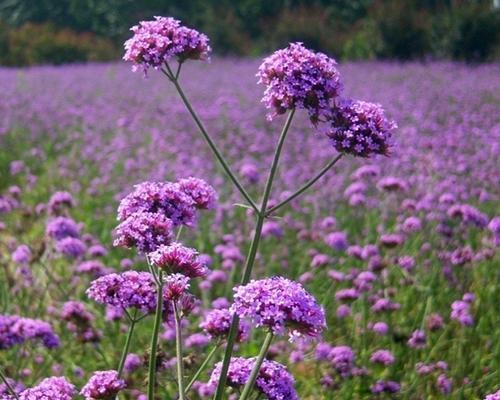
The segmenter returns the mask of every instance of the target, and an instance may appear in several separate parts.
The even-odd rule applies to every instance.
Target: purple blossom
[[[84,242],[77,238],[71,237],[67,237],[57,241],[55,244],[55,248],[57,252],[69,258],[78,258],[84,255],[87,248]]]
[[[76,222],[70,218],[64,217],[57,217],[49,220],[46,227],[46,235],[56,240],[60,240],[69,237],[78,238],[80,235],[80,229]]]
[[[64,191],[60,191],[54,193],[50,198],[48,204],[49,209],[51,213],[56,214],[60,212],[65,208],[72,208],[75,204],[72,195],[68,192]]]
[[[375,394],[386,393],[398,393],[400,390],[400,386],[397,382],[391,381],[378,380],[377,382],[370,387],[371,391]]]
[[[117,395],[120,391],[126,387],[125,381],[119,378],[117,371],[111,370],[106,371],[96,371],[92,376],[80,392],[80,395],[84,396],[86,400],[90,400],[107,399],[112,398]]]
[[[16,248],[16,249],[12,254],[12,259],[15,263],[24,265],[29,264],[30,260],[31,260],[32,254],[30,248],[26,245],[21,245]]]
[[[199,258],[199,254],[195,249],[186,247],[179,243],[173,243],[169,245],[163,245],[153,252],[149,254],[150,259],[153,265],[164,270],[168,273],[179,273],[187,276],[193,278],[206,276],[208,271],[205,265]]]
[[[129,248],[136,247],[138,252],[146,254],[155,251],[162,245],[167,245],[171,243],[173,239],[173,229],[174,225],[172,221],[163,214],[139,211],[131,215],[116,227],[114,234],[115,235],[114,246]]]
[[[160,68],[174,57],[180,62],[190,59],[197,60],[208,60],[211,50],[207,36],[195,30],[181,25],[180,21],[169,17],[164,17],[156,16],[154,20],[146,21],[142,21],[137,25],[130,28],[134,33],[133,37],[125,42],[125,50],[124,60],[134,63],[133,71],[140,69],[146,72],[151,67],[156,69]]]
[[[294,379],[284,366],[274,361],[264,360],[256,379],[255,384],[255,388],[269,400],[298,400],[298,396],[294,388]],[[254,358],[247,359],[234,356],[231,360],[227,378],[228,386],[235,388],[244,387],[250,376],[255,360]],[[220,375],[222,363],[220,362],[216,364],[208,382],[203,387],[203,393],[199,393],[204,396],[211,396],[215,391]]]
[[[391,144],[392,131],[397,127],[394,121],[386,119],[384,111],[380,104],[376,104],[357,100],[339,100],[335,106],[327,119],[328,127],[326,134],[331,140],[333,145],[338,152],[351,154],[355,156],[368,157],[373,154],[377,154],[388,155]]]
[[[295,108],[306,109],[312,122],[316,123],[321,115],[325,115],[334,100],[339,94],[342,88],[339,73],[336,68],[336,61],[321,53],[316,53],[307,49],[300,43],[292,43],[286,48],[275,52],[264,60],[260,67],[257,75],[259,79],[258,83],[265,85],[266,89],[262,100],[272,112],[268,115],[269,119]]]
[[[393,364],[395,360],[395,358],[391,352],[388,350],[382,349],[376,351],[372,353],[370,357],[370,361],[373,363],[377,363],[385,365],[385,366]]]
[[[326,325],[324,310],[316,301],[300,284],[281,277],[275,277],[261,280],[253,280],[246,285],[235,287],[234,302],[230,310],[241,318],[249,318],[256,327],[268,327],[275,335],[283,335],[288,330],[291,339],[304,336],[316,337],[325,329]]]
[[[463,326],[473,326],[474,322],[474,319],[470,312],[470,308],[471,306],[470,302],[459,300],[453,302],[451,306],[451,316],[450,314],[451,319],[457,321]]]
[[[218,200],[217,194],[213,187],[211,186],[203,180],[198,178],[190,177],[184,179],[180,179],[177,183],[181,191],[190,197],[191,197],[194,202],[195,207],[202,210],[213,209],[215,208]]]
[[[135,371],[142,366],[143,362],[142,359],[139,355],[133,353],[129,353],[126,358],[125,361],[124,366],[124,370],[129,374]]]
[[[418,329],[413,332],[409,340],[408,341],[408,345],[413,348],[418,348],[416,349],[424,348],[427,344],[427,338],[425,332],[422,330]]]
[[[190,278],[180,273],[176,273],[167,275],[164,279],[164,297],[166,300],[175,301],[179,300],[184,293],[188,290],[190,286],[189,282]]]
[[[348,243],[347,236],[345,232],[335,232],[328,234],[326,238],[325,239],[326,244],[335,250],[340,251],[345,251],[348,247]]]
[[[228,334],[232,319],[232,315],[228,308],[221,308],[217,309],[214,309],[206,313],[203,320],[199,326],[209,335],[213,338],[226,338]],[[236,338],[237,342],[242,342],[248,339],[250,327],[246,321],[240,321]]]
[[[19,400],[72,400],[77,393],[75,386],[68,381],[65,377],[51,377],[43,380],[35,387],[25,390],[19,394]]]

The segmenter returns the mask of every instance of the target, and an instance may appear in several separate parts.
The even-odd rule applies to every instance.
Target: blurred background
[[[121,57],[123,41],[131,35],[128,29],[142,19],[150,19],[155,15],[174,16],[188,25],[204,32],[209,36],[216,55],[259,56],[294,41],[303,41],[308,47],[325,52],[343,60],[366,60],[375,59],[422,60],[445,59],[479,62],[499,59],[500,0],[472,1],[456,0],[213,0],[14,0],[0,0],[0,64],[10,66],[113,60]]]

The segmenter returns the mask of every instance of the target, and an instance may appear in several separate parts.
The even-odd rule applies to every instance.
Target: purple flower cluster
[[[65,377],[51,377],[43,380],[36,386],[22,391],[19,395],[19,400],[72,400],[77,392],[75,386],[68,381]],[[13,397],[6,397],[9,399],[13,399]]]
[[[286,48],[275,52],[264,60],[259,69],[258,73],[259,83],[265,85],[266,89],[262,100],[272,112],[268,115],[269,119],[295,108],[306,109],[313,123],[317,122],[320,116],[324,115],[341,91],[340,75],[336,68],[336,61],[323,54],[314,52],[306,48],[300,43],[292,43]]]
[[[93,328],[94,317],[86,308],[84,303],[73,301],[69,301],[64,303],[59,317],[64,321],[66,321],[68,330],[74,333],[78,341],[83,343],[90,342],[96,342],[100,340],[101,334]]]
[[[253,280],[246,285],[235,287],[234,302],[230,310],[241,318],[249,318],[256,327],[268,327],[274,334],[283,335],[288,329],[291,340],[305,336],[316,337],[325,329],[326,325],[324,310],[316,301],[300,284],[281,277],[275,277],[261,280]]]
[[[353,350],[348,346],[332,346],[327,343],[319,343],[316,347],[315,356],[318,361],[327,361],[338,375],[344,378],[348,377],[353,373],[356,356]]]
[[[274,361],[264,360],[256,379],[255,386],[257,390],[269,400],[298,400],[298,396],[294,387],[295,382],[293,377],[282,364]],[[228,385],[234,388],[243,387],[249,378],[255,362],[254,358],[247,359],[238,357],[232,357],[230,364],[227,379]],[[214,392],[220,377],[222,362],[216,364],[208,382],[200,388],[200,395],[205,396],[211,396]]]
[[[76,222],[72,219],[67,217],[57,217],[49,220],[46,227],[46,235],[57,241],[68,237],[77,238],[80,236],[80,229]]]
[[[396,382],[392,381],[378,380],[377,382],[373,384],[370,388],[373,394],[389,393],[391,394],[398,393],[400,390],[400,384]]]
[[[57,214],[61,212],[65,208],[70,208],[74,207],[74,201],[72,195],[68,192],[64,191],[60,191],[52,194],[49,200],[48,205],[49,209],[52,214]]]
[[[380,105],[363,101],[353,100],[342,100],[333,108],[331,116],[329,116],[327,134],[336,150],[341,153],[347,153],[362,157],[368,157],[372,154],[377,154],[388,155],[391,142],[392,131],[397,127],[394,121],[386,119],[384,111]]]
[[[119,378],[117,371],[111,370],[106,371],[96,371],[85,385],[80,392],[80,395],[84,396],[86,400],[97,400],[102,399],[106,400],[112,398],[117,395],[120,391],[126,387],[125,381]]]
[[[125,54],[123,59],[134,63],[133,70],[141,69],[145,72],[151,67],[157,69],[161,68],[163,64],[175,57],[178,61],[182,62],[188,59],[201,60],[208,60],[211,50],[207,36],[195,30],[181,25],[180,21],[169,17],[162,17],[156,16],[154,20],[146,21],[142,21],[137,25],[131,28],[134,33],[133,37],[125,42]]]
[[[212,309],[205,314],[204,320],[200,323],[200,327],[212,338],[226,338],[229,332],[232,319],[232,315],[228,308]],[[242,321],[239,323],[238,332],[236,338],[237,342],[242,342],[248,339],[250,327],[246,321]]]
[[[29,264],[30,261],[32,257],[32,254],[30,248],[26,245],[21,245],[16,248],[16,249],[12,254],[12,261],[13,261],[18,264]]]
[[[93,281],[86,292],[89,298],[106,305],[121,308],[135,308],[145,313],[149,313],[154,311],[156,306],[156,286],[152,275],[148,272],[127,271],[120,274],[112,273],[99,278]]]
[[[136,247],[138,252],[145,254],[155,251],[159,247],[171,243],[173,239],[173,221],[161,213],[143,212],[136,212],[131,215],[116,227],[114,234],[115,238],[113,244],[118,247],[131,248]]]
[[[394,355],[388,350],[383,349],[375,351],[371,354],[370,359],[371,362],[386,365],[390,365],[394,363],[395,359]]]
[[[214,188],[201,179],[193,177],[187,177],[189,178],[180,179],[177,183],[181,191],[190,197],[194,202],[195,207],[199,209],[211,209],[215,208],[218,200],[218,196]]]
[[[474,296],[470,294],[465,294],[461,300],[454,301],[451,306],[451,316],[450,314],[451,319],[457,321],[463,326],[470,326],[474,325],[474,319],[470,312],[471,305],[474,300]]]
[[[500,400],[500,390],[499,390],[494,393],[489,394],[483,399],[486,400]]]
[[[207,275],[207,268],[200,258],[198,253],[195,249],[186,247],[179,243],[173,243],[170,245],[162,245],[155,251],[149,254],[152,264],[159,268],[164,270],[168,273],[180,273],[191,278],[201,277]]]
[[[44,321],[37,319],[24,318],[16,315],[0,315],[0,349],[7,349],[27,341],[36,340],[40,340],[46,348],[52,348],[58,347],[60,342],[58,337],[54,332],[50,324]]]

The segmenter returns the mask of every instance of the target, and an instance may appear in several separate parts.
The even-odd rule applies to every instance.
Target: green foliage
[[[171,15],[204,32],[210,37],[215,52],[219,54],[250,55],[262,55],[293,41],[301,41],[310,47],[344,59],[362,59],[385,58],[402,60],[420,58],[450,58],[469,61],[482,61],[494,58],[499,52],[499,12],[493,9],[491,0],[460,1],[442,0],[267,0],[189,0],[145,0],[140,2],[131,0],[37,0],[4,0],[0,5],[0,17],[5,23],[0,25],[0,62],[21,65],[42,61],[56,63],[94,59],[107,59],[120,53],[123,41],[130,36],[129,28],[142,19],[150,19],[155,15]],[[89,56],[89,45],[79,44],[75,38],[51,40],[55,43],[36,44],[41,47],[28,57],[19,54],[18,49],[9,49],[9,30],[16,34],[28,23],[43,24],[50,23],[55,31],[63,30],[69,37],[71,32],[90,32],[113,43],[114,49],[102,41]]]

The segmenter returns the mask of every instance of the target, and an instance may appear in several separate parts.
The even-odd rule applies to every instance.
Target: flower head
[[[294,387],[294,378],[282,364],[274,361],[264,360],[256,379],[255,384],[255,388],[269,400],[298,400],[298,396]],[[231,360],[228,373],[228,385],[234,388],[243,387],[249,378],[255,362],[254,358],[247,359],[234,356]],[[214,392],[220,377],[222,363],[218,362],[215,366],[209,380],[204,388],[204,394],[210,395]]]
[[[133,70],[141,69],[145,72],[151,67],[157,69],[161,68],[162,65],[175,57],[178,61],[182,62],[188,59],[199,60],[208,60],[211,49],[208,43],[209,40],[207,36],[195,30],[181,25],[180,21],[173,18],[156,16],[154,20],[146,21],[142,21],[137,25],[131,28],[134,33],[133,37],[125,42],[125,54],[123,59],[134,63]]]
[[[50,377],[52,378],[47,378],[41,381],[40,384],[32,388],[22,391],[19,395],[19,400],[69,400],[73,399],[76,394],[76,389],[74,385],[69,382],[65,377]]]
[[[215,208],[218,198],[217,194],[212,186],[211,187],[208,183],[201,179],[193,177],[188,177],[190,178],[180,179],[177,183],[181,191],[190,197],[191,197],[194,202],[195,207],[199,209],[211,209]]]
[[[328,125],[327,134],[336,150],[342,153],[348,153],[357,156],[364,157],[368,157],[373,154],[377,154],[388,155],[392,133],[396,126],[395,122],[387,119],[381,106],[377,104],[362,101],[344,100],[339,102],[333,109],[331,114],[328,118]]]
[[[336,68],[336,61],[321,53],[316,53],[306,48],[300,43],[292,43],[287,48],[276,51],[270,56],[265,58],[259,69],[257,76],[260,83],[267,86],[262,100],[272,112],[268,115],[269,119],[295,108],[306,109],[312,122],[316,123],[320,117],[326,113],[332,102],[341,91],[340,75]]]
[[[236,314],[241,318],[249,318],[257,327],[266,326],[275,334],[282,335],[288,330],[291,338],[305,336],[316,337],[325,329],[326,325],[324,310],[316,301],[300,284],[281,277],[274,277],[269,279],[253,280],[248,284],[234,288],[234,302],[231,308],[231,312]]]
[[[178,184],[167,182],[144,182],[134,186],[134,191],[121,200],[118,210],[118,220],[123,221],[138,212],[144,212],[160,214],[169,219],[173,222],[174,226],[183,225],[191,226],[194,224],[196,215],[195,202],[192,197],[185,193]]]
[[[162,245],[155,251],[149,255],[152,263],[157,267],[163,269],[169,273],[179,273],[192,278],[201,277],[207,275],[207,269],[202,260],[200,260],[198,252],[194,249],[186,247],[178,243],[173,243],[170,245]]]
[[[158,249],[161,245],[165,245],[171,243],[173,236],[173,222],[163,214],[150,212],[139,211],[130,215],[130,216],[116,227],[115,234],[114,246],[129,248],[136,247],[138,252],[143,253],[149,253]]]
[[[108,371],[96,371],[85,385],[80,392],[80,395],[84,396],[86,400],[93,400],[114,398],[114,397],[118,392],[126,387],[125,381],[119,378],[117,371],[110,370]]]
[[[228,308],[222,308],[218,309],[214,309],[206,313],[204,320],[200,323],[200,327],[209,335],[213,338],[226,338],[229,333],[232,319],[232,315]],[[240,321],[238,328],[238,332],[236,340],[240,342],[247,340],[250,327],[246,321]]]
[[[80,230],[78,226],[75,221],[70,218],[64,217],[57,217],[52,219],[47,223],[46,230],[46,234],[53,239],[60,240],[69,237],[77,238],[80,234]]]

